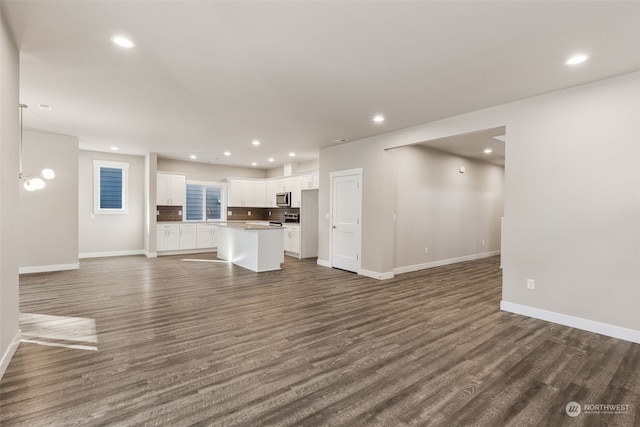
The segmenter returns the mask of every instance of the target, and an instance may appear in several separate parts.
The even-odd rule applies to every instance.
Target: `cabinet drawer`
[[[178,224],[157,224],[157,229],[160,230],[178,230],[180,229],[180,225]]]

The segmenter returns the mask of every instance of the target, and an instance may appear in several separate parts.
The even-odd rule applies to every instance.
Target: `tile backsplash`
[[[300,208],[248,208],[232,207],[227,209],[227,220],[231,221],[235,220],[244,221],[267,221],[284,222],[284,213],[300,213]],[[228,215],[230,211],[232,215]]]
[[[180,206],[161,206],[160,204],[157,208],[158,215],[157,216],[157,221],[183,221],[183,208]]]
[[[249,208],[231,207],[227,209],[227,220],[232,221],[267,221],[284,222],[284,213],[299,213],[301,209],[297,208]],[[157,221],[161,222],[166,221],[183,221],[183,208],[179,206],[157,206]]]

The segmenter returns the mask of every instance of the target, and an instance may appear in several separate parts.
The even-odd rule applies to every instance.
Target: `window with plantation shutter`
[[[206,219],[222,219],[221,215],[222,203],[222,189],[218,187],[206,187]]]
[[[100,170],[100,209],[123,209],[123,202],[122,198],[123,190],[122,186],[123,178],[123,174],[122,169],[103,167]]]
[[[188,182],[186,188],[186,221],[221,220],[225,219],[224,214],[224,186],[216,183],[196,182]]]
[[[187,184],[186,187],[186,220],[203,220],[203,189],[201,185]]]
[[[128,163],[107,161],[94,160],[94,213],[101,214],[105,213],[116,214],[124,214],[128,213],[127,202],[128,175]]]

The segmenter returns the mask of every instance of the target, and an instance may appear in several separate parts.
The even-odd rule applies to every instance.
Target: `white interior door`
[[[331,174],[331,260],[331,266],[353,272],[359,272],[361,263],[360,257],[361,251],[361,186],[362,174],[361,170],[338,172]]]

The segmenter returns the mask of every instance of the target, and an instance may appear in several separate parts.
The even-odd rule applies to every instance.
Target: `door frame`
[[[359,255],[357,262],[357,274],[361,274],[362,266],[362,206],[363,168],[355,168],[346,170],[330,172],[329,174],[330,182],[329,191],[330,189],[329,200],[330,204],[329,209],[330,214],[329,233],[329,266],[333,269],[333,245],[334,197],[333,190],[334,182],[334,178],[354,175],[358,176],[360,184],[360,197],[357,205],[359,221],[358,222],[358,231],[359,241],[357,242]]]

